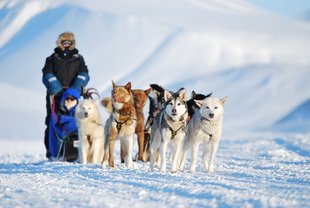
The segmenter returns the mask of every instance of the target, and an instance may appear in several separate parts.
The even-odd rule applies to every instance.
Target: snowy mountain
[[[89,1],[45,0],[0,0],[0,97],[1,130],[0,141],[0,207],[201,207],[309,207],[310,156],[309,152],[310,104],[310,28],[308,23],[286,19],[259,9],[244,0],[130,0],[93,0]],[[200,163],[196,174],[190,174],[187,167],[185,172],[172,173],[148,172],[148,163],[134,162],[134,169],[128,169],[119,161],[119,152],[115,151],[116,169],[102,168],[98,165],[83,165],[74,163],[48,162],[45,158],[43,138],[45,111],[45,90],[41,78],[45,58],[53,52],[58,35],[65,31],[71,31],[76,35],[78,49],[85,59],[90,71],[91,80],[88,86],[97,88],[102,96],[110,96],[111,80],[121,85],[131,81],[134,88],[147,89],[151,83],[158,83],[171,91],[185,86],[188,98],[192,90],[205,94],[212,92],[217,97],[229,96],[225,109],[224,134],[220,144],[214,174],[205,173]],[[101,108],[103,120],[108,116],[105,110]]]
[[[63,1],[2,1],[0,5],[0,66],[2,73],[0,80],[3,96],[11,92],[0,107],[4,120],[2,124],[2,138],[41,138],[45,111],[44,106],[45,89],[41,82],[41,71],[46,57],[52,53],[58,34],[64,31],[72,31],[76,34],[77,46],[89,66],[91,78],[90,86],[98,88],[103,96],[108,96],[111,88],[111,80],[121,84],[131,80],[134,88],[147,88],[150,83],[157,83],[173,91],[185,86],[189,95],[192,89],[200,93],[212,92],[218,96],[230,96],[226,112],[226,129],[244,128],[249,129],[269,128],[279,120],[289,114],[299,105],[310,98],[310,85],[306,77],[309,77],[310,28],[300,23],[281,18],[255,8],[243,0],[228,1],[198,0],[192,1],[182,0],[145,2],[141,0],[136,0],[128,2],[120,0],[114,2],[104,1],[94,1],[90,2],[80,1],[71,2]],[[22,101],[22,105],[16,103],[15,97]],[[14,135],[9,132],[17,128]],[[288,97],[293,94],[294,100]],[[27,122],[30,117],[32,122]]]

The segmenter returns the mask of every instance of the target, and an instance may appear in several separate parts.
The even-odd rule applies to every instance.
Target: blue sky
[[[264,9],[280,15],[294,18],[295,17],[301,17],[306,11],[310,11],[310,0],[247,0],[250,2],[260,7],[264,8]]]

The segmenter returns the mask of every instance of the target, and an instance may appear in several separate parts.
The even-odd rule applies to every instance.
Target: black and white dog
[[[187,119],[188,116],[187,109],[185,93],[185,89],[181,88],[177,93],[173,93],[166,90],[164,92],[164,99],[165,103],[164,108],[155,119],[153,123],[151,131],[152,136],[151,147],[150,145],[151,153],[150,166],[150,170],[153,171],[155,161],[158,157],[158,153],[160,153],[160,157],[161,171],[166,173],[166,154],[168,145],[170,143],[172,160],[171,171],[173,173],[177,172],[178,161],[186,131]]]
[[[150,154],[151,134],[151,127],[155,119],[155,118],[164,107],[165,103],[164,94],[165,89],[162,87],[156,84],[150,84],[151,89],[152,87],[153,97],[149,97],[149,101],[150,105],[149,110],[149,114],[145,125],[144,142],[143,161],[150,161]]]

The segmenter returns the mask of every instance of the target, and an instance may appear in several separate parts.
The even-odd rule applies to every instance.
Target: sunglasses
[[[61,42],[61,43],[63,46],[69,44],[67,45],[72,45],[73,42],[69,40],[64,40],[62,41]]]
[[[69,96],[65,98],[67,99],[65,100],[70,101],[68,100],[72,101],[76,100],[76,98],[72,96]]]

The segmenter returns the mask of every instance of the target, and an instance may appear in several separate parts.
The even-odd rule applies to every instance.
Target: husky
[[[187,104],[188,109],[188,113],[189,119],[193,117],[193,115],[196,111],[200,109],[200,107],[196,104],[195,100],[204,100],[206,98],[211,96],[213,94],[211,93],[207,95],[202,94],[198,94],[193,90],[191,94],[191,99],[186,102]]]
[[[166,90],[164,92],[165,107],[155,119],[151,131],[152,135],[152,139],[150,148],[151,152],[150,165],[150,170],[153,171],[155,160],[157,157],[159,151],[160,157],[161,171],[166,173],[166,153],[168,144],[170,144],[171,148],[172,164],[171,168],[171,172],[174,173],[177,171],[178,158],[182,145],[185,134],[188,112],[187,114],[187,109],[185,97],[185,89],[181,88],[177,93],[172,94]]]
[[[150,84],[153,93],[153,97],[149,96],[149,114],[146,123],[144,127],[144,138],[143,157],[143,161],[150,161],[150,153],[151,133],[151,127],[155,118],[159,113],[165,106],[164,92],[165,90],[164,88],[156,84]]]
[[[165,106],[166,101],[165,101],[164,97],[164,93],[165,89],[162,87],[156,84],[150,84],[153,94],[154,98],[153,98],[149,96],[150,105],[149,110],[149,115],[146,122],[145,127],[146,130],[149,130],[152,125],[155,118],[158,114]]]
[[[187,134],[184,141],[184,150],[180,165],[180,170],[183,170],[184,165],[186,158],[186,152],[190,147],[191,151],[191,163],[190,172],[194,173],[196,169],[197,156],[198,154],[200,144],[204,145],[203,146],[203,161],[206,172],[214,173],[214,166],[215,158],[217,151],[222,132],[223,123],[224,107],[225,103],[227,100],[227,96],[221,99],[212,96],[206,98],[203,100],[195,100],[196,104],[200,107],[200,110],[195,112],[187,127]],[[209,154],[210,152],[210,163],[208,160]]]
[[[90,99],[84,99],[86,100],[81,100],[77,106],[75,115],[77,120],[79,143],[80,143],[79,148],[79,159],[82,164],[91,163],[101,163],[103,159],[104,153],[104,131],[99,111],[98,106],[98,100],[94,101]]]
[[[110,101],[106,98],[101,101],[102,105],[107,108],[108,112],[110,112],[110,116],[107,120],[105,126],[105,152],[103,166],[107,165],[108,162],[110,167],[114,167],[114,147],[116,139],[120,139],[122,152],[121,153],[125,158],[128,168],[133,167],[132,154],[133,150],[134,136],[136,125],[137,118],[136,117],[136,111],[134,105],[134,101],[133,96],[131,90],[131,82],[129,82],[124,86],[117,86],[112,80],[112,88],[111,97]]]
[[[132,93],[134,98],[134,104],[136,112],[137,124],[136,123],[135,133],[137,134],[138,148],[138,153],[135,158],[137,159],[135,160],[145,161],[143,160],[144,144],[144,119],[144,114],[143,109],[147,101],[148,96],[151,91],[151,88],[150,88],[146,90],[137,89],[133,90],[132,89]],[[123,162],[123,154],[121,157],[121,158]],[[121,155],[123,151],[124,150],[121,150]]]

